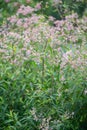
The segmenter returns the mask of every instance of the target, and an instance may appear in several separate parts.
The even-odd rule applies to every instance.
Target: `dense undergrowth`
[[[41,2],[33,7],[26,5],[21,4],[13,15],[8,17],[2,24],[0,28],[0,130],[87,130],[87,32],[87,18],[84,14],[82,18],[78,18],[78,15],[75,13],[66,16],[64,20],[58,20],[51,16],[46,17],[42,14],[38,13],[41,8]]]

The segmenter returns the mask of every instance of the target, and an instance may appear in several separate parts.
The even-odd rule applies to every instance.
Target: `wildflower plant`
[[[82,18],[78,18],[78,16],[75,12],[71,15],[66,16],[64,20],[58,20],[54,17],[50,16],[46,18],[43,14],[39,14],[38,12],[41,8],[41,2],[34,7],[29,6],[31,5],[22,5],[17,9],[16,13],[9,17],[5,20],[0,29],[0,130],[53,130],[86,130],[87,126],[86,124],[87,118],[87,56],[87,33],[86,35],[87,27],[87,17],[83,16]]]

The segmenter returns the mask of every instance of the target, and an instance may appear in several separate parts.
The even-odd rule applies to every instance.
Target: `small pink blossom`
[[[26,54],[28,57],[31,53],[31,51],[29,50],[28,51],[27,49]]]
[[[10,0],[5,0],[6,3],[10,2]]]
[[[17,12],[17,14],[21,14],[25,15],[33,13],[34,10],[35,9],[29,6],[26,6],[22,5],[22,7],[21,5]]]
[[[41,3],[37,3],[35,7],[36,10],[40,10],[41,8]]]
[[[23,24],[22,25],[22,20],[20,19],[19,18],[16,24],[18,26],[22,26]]]
[[[17,17],[15,15],[10,17],[9,16],[8,21],[10,21],[10,23],[16,23],[17,21]]]

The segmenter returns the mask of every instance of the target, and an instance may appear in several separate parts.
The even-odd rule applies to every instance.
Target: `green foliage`
[[[87,97],[84,93],[84,92],[87,87],[87,83],[85,79],[86,75],[79,71],[74,71],[68,64],[64,71],[65,81],[62,83],[60,79],[61,75],[60,62],[58,65],[50,64],[47,58],[45,56],[44,59],[44,63],[42,62],[39,64],[34,61],[35,60],[27,60],[21,67],[21,68],[11,64],[0,61],[0,123],[0,129],[3,130],[24,130],[22,129],[29,130],[36,130],[40,129],[40,124],[46,123],[47,122],[43,122],[44,118],[48,119],[50,116],[51,118],[49,122],[49,129],[51,128],[57,130],[72,130],[77,130],[81,129],[82,130],[87,128],[86,124],[82,125],[86,122],[87,118]],[[51,47],[50,49],[48,45],[46,52],[45,50],[45,55],[49,50],[53,58],[54,54],[52,52]],[[44,64],[47,67],[43,68]],[[87,67],[86,70],[84,71],[87,71]]]

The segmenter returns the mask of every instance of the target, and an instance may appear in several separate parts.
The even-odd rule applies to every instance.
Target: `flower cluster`
[[[17,14],[21,14],[25,16],[25,15],[33,13],[34,9],[32,7],[28,6],[21,5],[17,12]]]
[[[81,60],[80,54],[78,55],[76,51],[76,53],[71,51],[71,49],[67,52],[67,48],[65,53],[63,50],[61,46],[66,46],[71,48],[72,46],[72,49],[77,48],[78,48],[79,53],[81,53],[80,49],[81,51],[80,45],[85,45],[86,41],[85,29],[86,29],[87,22],[87,18],[85,17],[82,19],[78,19],[78,18],[77,14],[73,14],[69,16],[67,16],[65,20],[57,20],[51,17],[49,17],[49,20],[46,20],[44,16],[38,15],[32,12],[35,11],[33,10],[35,9],[28,6],[21,6],[17,12],[17,14],[8,18],[10,29],[7,33],[2,32],[3,37],[1,40],[2,44],[4,43],[7,48],[9,47],[7,46],[13,46],[9,48],[14,51],[13,47],[14,49],[15,47],[15,53],[18,54],[15,58],[20,57],[23,57],[23,55],[27,58],[27,56],[31,54],[31,50],[33,50],[32,55],[33,53],[35,57],[35,54],[40,56],[45,45],[47,42],[47,46],[51,45],[52,49],[56,50],[58,59],[57,58],[57,62],[54,63],[60,62],[60,58],[58,57],[61,57],[62,65],[61,63],[62,68],[66,63],[70,63],[72,67],[76,66],[74,67],[78,66],[76,64],[80,65],[79,60],[80,58]],[[23,12],[32,13],[32,15],[30,16],[20,18],[20,13],[24,13]],[[49,25],[50,19],[54,24],[56,26],[53,26]],[[42,48],[42,50],[37,50],[37,48]],[[25,50],[27,55],[26,56],[24,51],[21,50]],[[47,57],[51,56],[50,55],[49,52]],[[85,23],[83,23],[83,19],[84,19]],[[15,30],[10,28],[14,28],[15,26]],[[54,56],[54,62],[56,58]],[[21,48],[17,47],[20,46],[21,46]],[[8,49],[7,49],[8,51],[10,50]],[[5,56],[4,56],[5,58],[7,57]],[[78,56],[77,57],[77,58],[74,57]],[[60,48],[62,49],[57,49]],[[22,12],[20,11],[24,11]],[[24,54],[22,54],[23,52]],[[76,63],[75,61],[76,59]],[[82,60],[80,61],[82,62]],[[82,65],[82,63],[80,64]],[[4,50],[4,47],[3,48]],[[6,50],[6,47],[5,48]],[[19,55],[20,54],[20,56]]]

